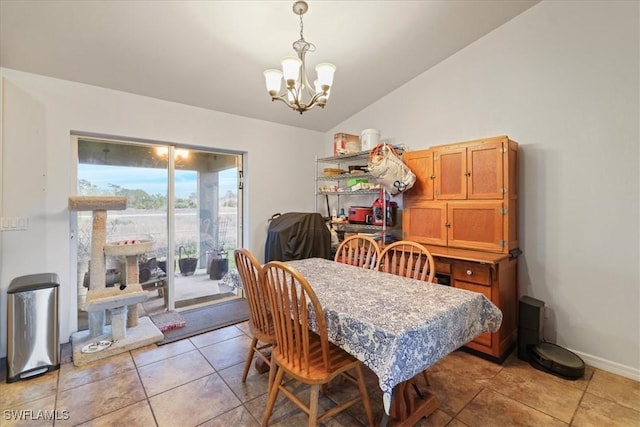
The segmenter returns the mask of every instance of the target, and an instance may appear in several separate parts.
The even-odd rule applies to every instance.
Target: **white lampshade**
[[[302,62],[299,58],[291,56],[285,57],[282,61],[282,66],[284,79],[288,85],[290,81],[297,81],[300,73],[300,69]]]
[[[267,89],[271,95],[275,95],[280,91],[282,82],[283,74],[280,70],[272,69],[264,70],[264,74],[266,82]]]
[[[321,87],[325,85],[330,87],[332,86],[334,74],[336,69],[335,65],[328,63],[321,63],[315,66],[318,78],[318,82]]]

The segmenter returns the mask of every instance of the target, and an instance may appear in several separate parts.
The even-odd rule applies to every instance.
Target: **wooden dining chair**
[[[277,343],[273,350],[273,361],[277,368],[277,373],[269,394],[262,425],[267,426],[279,392],[283,394],[309,416],[309,426],[316,426],[318,422],[328,419],[358,402],[362,401],[370,427],[375,424],[360,361],[328,341],[327,328],[323,310],[310,284],[297,270],[285,263],[273,260],[264,266],[261,277],[268,296],[271,311],[273,315]],[[358,385],[360,394],[318,415],[319,392],[321,387],[340,375]],[[287,386],[290,381],[298,381],[310,385],[309,405],[305,405]],[[285,373],[292,380],[282,383]],[[312,324],[317,333],[310,331]],[[356,375],[351,374],[352,369]]]
[[[435,263],[433,257],[427,248],[421,244],[416,242],[403,240],[392,243],[382,249],[377,268],[382,271],[405,277],[421,280],[429,282],[434,282],[435,270]]]
[[[334,260],[341,263],[371,269],[375,269],[381,252],[379,245],[374,239],[368,236],[360,235],[354,235],[343,240],[339,246],[335,255]]]
[[[276,344],[276,340],[272,317],[268,307],[268,301],[261,282],[260,274],[262,269],[261,265],[248,249],[242,248],[234,251],[235,262],[250,309],[249,326],[252,337],[252,342],[247,357],[242,377],[242,383],[246,382],[247,375],[255,354],[269,366],[269,372],[268,389],[270,389],[275,375],[273,364],[270,358],[265,355],[262,351]]]

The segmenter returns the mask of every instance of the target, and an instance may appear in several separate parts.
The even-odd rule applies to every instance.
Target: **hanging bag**
[[[380,185],[391,195],[396,195],[409,189],[414,185],[416,178],[415,174],[403,162],[396,151],[391,145],[385,144],[378,144],[370,151],[369,156],[368,167],[369,171]]]

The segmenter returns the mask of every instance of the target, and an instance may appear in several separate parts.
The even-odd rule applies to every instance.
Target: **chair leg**
[[[374,419],[370,401],[368,394],[364,376],[360,365],[355,367],[357,375],[358,381],[358,385],[360,392],[363,404],[368,421],[370,427],[374,427]]]
[[[274,382],[270,389],[267,403],[262,424],[263,427],[267,427],[273,408],[279,392],[279,388],[284,376],[284,369],[279,369],[276,374]]]
[[[309,418],[308,427],[316,427],[317,425],[318,414],[319,398],[320,385],[316,384],[310,386],[309,414]]]
[[[277,369],[277,367],[274,361],[274,352],[272,348],[270,360],[270,365],[268,381],[268,389],[266,390],[270,391],[272,387]]]
[[[256,337],[253,337],[250,348],[248,352],[248,353],[242,377],[242,383],[246,382],[246,380],[253,358],[253,354],[256,348],[258,340]]]

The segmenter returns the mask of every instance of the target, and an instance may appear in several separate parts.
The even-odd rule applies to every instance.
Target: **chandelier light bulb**
[[[327,102],[330,92],[330,90],[324,91],[318,80],[314,80],[314,84],[316,95],[318,95],[318,99],[317,101],[319,105],[323,105]]]

